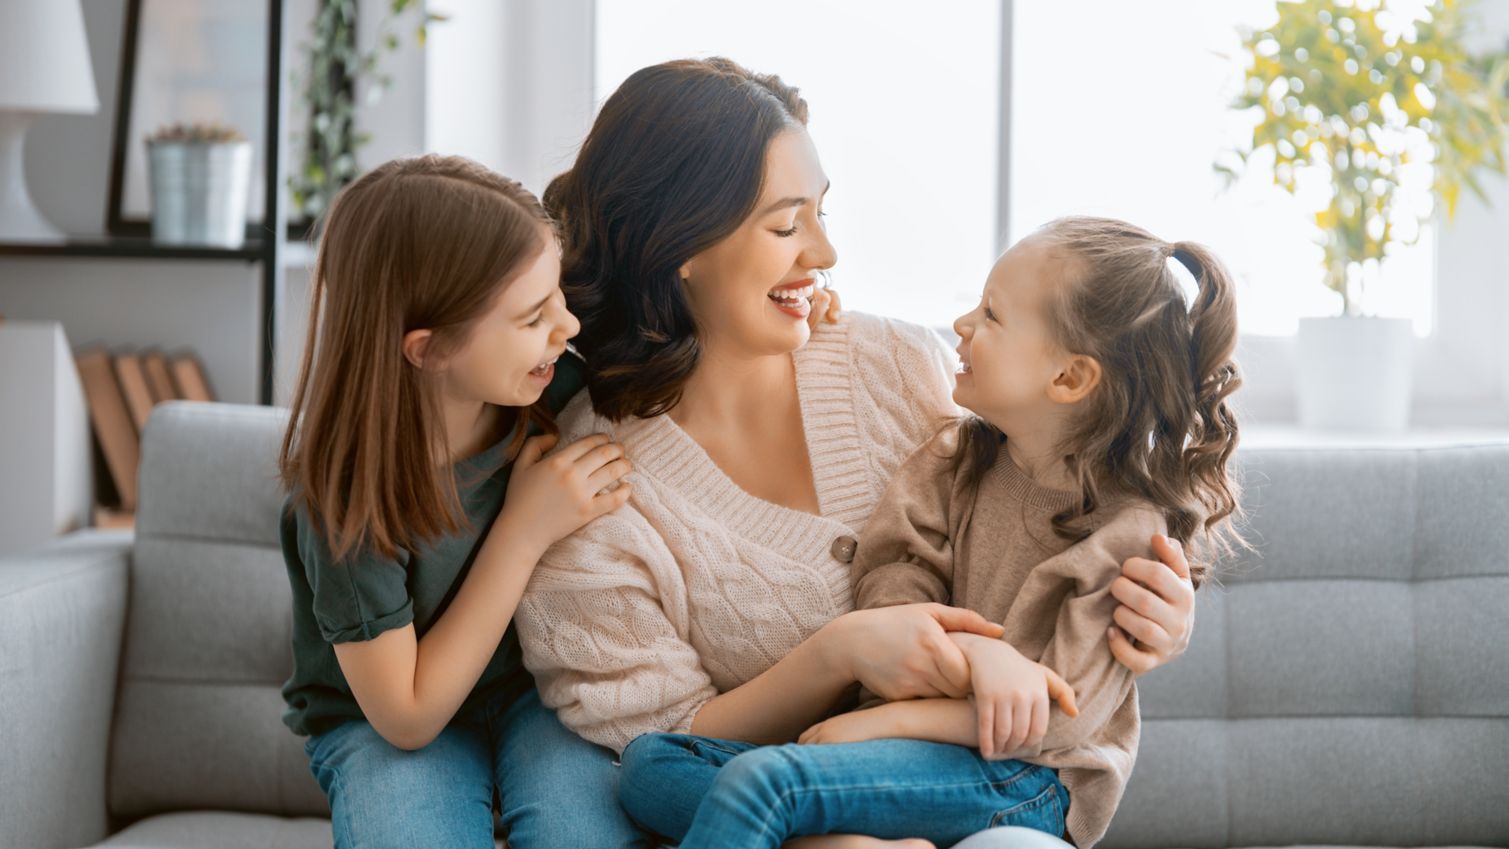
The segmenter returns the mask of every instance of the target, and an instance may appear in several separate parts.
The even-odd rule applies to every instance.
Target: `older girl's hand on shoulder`
[[[592,434],[545,456],[558,443],[558,437],[550,435],[532,437],[525,442],[512,470],[503,509],[495,523],[507,525],[509,538],[517,544],[533,546],[539,553],[592,520],[623,505],[630,497],[631,483],[623,479],[633,468],[622,447],[605,434]]]

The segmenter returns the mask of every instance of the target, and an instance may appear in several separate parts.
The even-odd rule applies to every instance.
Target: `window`
[[[1000,246],[1059,215],[1086,212],[1126,217],[1167,238],[1206,241],[1228,262],[1240,280],[1246,380],[1241,405],[1256,419],[1290,419],[1297,364],[1293,333],[1300,316],[1336,313],[1337,297],[1323,288],[1308,203],[1271,186],[1260,166],[1230,189],[1212,166],[1218,156],[1249,138],[1250,120],[1229,108],[1241,81],[1237,26],[1264,24],[1274,13],[1273,0],[1162,0],[1156,7],[1119,0],[957,0],[936,4],[880,0],[780,0],[736,5],[673,0],[523,0],[510,12],[505,90],[530,93],[494,117],[506,130],[497,165],[537,187],[567,164],[599,101],[639,67],[675,57],[722,54],[800,86],[811,106],[811,131],[834,186],[825,208],[840,261],[834,276],[848,307],[944,327],[972,303]],[[1501,317],[1509,314],[1509,255],[1501,247],[1509,180],[1486,179],[1489,206],[1467,196],[1450,224],[1438,218],[1389,263],[1371,298],[1377,313],[1412,317],[1417,331],[1414,420],[1418,423],[1485,424],[1509,420],[1509,344]],[[1509,3],[1478,4],[1480,48],[1493,48],[1509,37]],[[470,91],[476,74],[430,80],[433,88]]]

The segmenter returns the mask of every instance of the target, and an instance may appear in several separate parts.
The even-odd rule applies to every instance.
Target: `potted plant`
[[[1464,187],[1486,201],[1478,178],[1485,170],[1505,174],[1509,111],[1505,96],[1509,61],[1503,53],[1474,57],[1463,44],[1472,22],[1459,0],[1436,0],[1407,11],[1376,0],[1300,0],[1277,3],[1277,21],[1269,28],[1243,32],[1243,54],[1250,64],[1234,108],[1253,111],[1258,118],[1250,149],[1234,151],[1243,169],[1256,157],[1272,158],[1272,182],[1294,194],[1311,181],[1329,184],[1329,204],[1315,212],[1318,239],[1324,251],[1324,284],[1339,296],[1339,317],[1300,319],[1298,400],[1301,423],[1307,426],[1358,429],[1403,429],[1409,416],[1412,335],[1411,320],[1370,316],[1369,287],[1398,245],[1415,242],[1421,223],[1442,205],[1450,216]],[[1430,189],[1423,199],[1409,197],[1410,174],[1425,174]],[[1239,169],[1216,166],[1235,178]]]
[[[236,129],[216,124],[174,125],[162,128],[147,138],[153,239],[167,243],[240,247],[245,238],[252,150],[250,144]]]

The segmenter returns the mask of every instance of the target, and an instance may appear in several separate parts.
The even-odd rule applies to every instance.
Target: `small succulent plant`
[[[162,127],[146,138],[147,144],[167,143],[208,144],[231,143],[245,141],[244,136],[236,129],[227,125],[212,123],[198,123],[190,124],[178,123]]]

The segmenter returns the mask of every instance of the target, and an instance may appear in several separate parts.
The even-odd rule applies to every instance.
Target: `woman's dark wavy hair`
[[[605,102],[572,168],[551,181],[542,200],[559,227],[562,246],[562,283],[570,310],[579,318],[583,329],[573,342],[587,360],[587,384],[595,410],[611,420],[660,415],[675,406],[699,359],[700,342],[678,269],[692,257],[730,235],[753,211],[763,184],[766,149],[779,133],[807,124],[807,106],[796,90],[773,75],[756,74],[725,58],[674,61],[641,69],[630,77]]]
[[[1112,218],[1072,217],[1053,221],[1037,232],[1063,260],[1064,276],[1049,304],[1047,319],[1055,340],[1067,351],[1092,357],[1102,365],[1102,380],[1071,423],[1057,448],[1083,495],[1081,503],[1053,517],[1055,534],[1076,542],[1089,533],[1083,518],[1108,502],[1129,497],[1150,503],[1164,514],[1171,537],[1194,543],[1189,559],[1196,588],[1211,574],[1213,558],[1246,545],[1232,520],[1240,518],[1240,486],[1227,467],[1240,438],[1237,419],[1227,400],[1242,382],[1234,356],[1238,335],[1235,283],[1221,261],[1204,246],[1190,242],[1165,242],[1139,227]],[[980,417],[962,419],[957,458],[976,485],[998,457],[1004,434]],[[1189,306],[1168,259],[1183,263],[1197,280],[1198,292]]]

